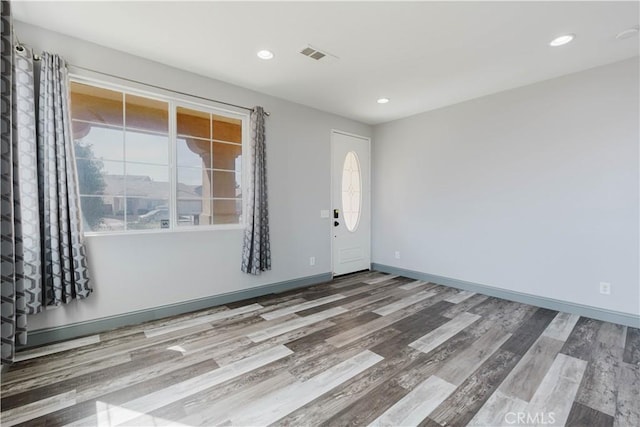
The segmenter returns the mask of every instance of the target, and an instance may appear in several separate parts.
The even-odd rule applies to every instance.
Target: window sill
[[[187,232],[185,233],[202,232],[210,232],[234,230],[243,230],[246,228],[244,224],[231,224],[227,225],[205,226],[195,226],[187,227],[187,226],[176,228],[168,229],[139,230],[104,232],[85,232],[84,237],[98,237],[121,236],[159,234],[173,234]]]

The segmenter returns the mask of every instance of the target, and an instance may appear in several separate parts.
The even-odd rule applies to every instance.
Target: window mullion
[[[178,219],[177,194],[177,185],[178,181],[177,176],[177,160],[177,109],[176,104],[173,100],[169,100],[169,171],[170,199],[169,203],[170,215],[170,229],[177,229]]]
[[[128,172],[127,164],[126,131],[126,95],[124,91],[122,93],[122,112],[123,116],[122,121],[122,128],[123,166],[123,175],[124,173],[123,184],[124,185],[123,192],[124,197],[123,200],[123,207],[124,211],[123,220],[124,221],[123,228],[125,232],[128,230],[128,208],[127,185],[127,176]]]

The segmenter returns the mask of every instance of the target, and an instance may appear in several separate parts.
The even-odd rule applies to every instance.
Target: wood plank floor
[[[103,425],[221,425],[344,426],[348,425],[403,426],[510,426],[514,425],[577,426],[640,426],[640,330],[382,273],[368,272],[346,276],[318,286],[231,304],[20,352],[16,363],[1,377],[1,422],[2,426]]]

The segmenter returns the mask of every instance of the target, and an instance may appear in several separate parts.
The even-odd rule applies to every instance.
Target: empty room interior
[[[19,1],[2,1],[2,149],[1,154],[2,356],[0,423],[4,426],[499,426],[635,427],[640,420],[640,1],[425,1],[419,2]]]

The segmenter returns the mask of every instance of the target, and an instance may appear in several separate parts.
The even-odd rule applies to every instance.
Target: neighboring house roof
[[[127,197],[142,197],[156,199],[167,199],[169,192],[169,182],[153,181],[149,176],[131,175],[126,175]],[[105,194],[116,196],[124,196],[125,182],[125,175],[104,175],[105,185]],[[202,195],[202,186],[190,186],[185,184],[179,183],[177,189],[179,198],[200,198]]]

